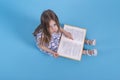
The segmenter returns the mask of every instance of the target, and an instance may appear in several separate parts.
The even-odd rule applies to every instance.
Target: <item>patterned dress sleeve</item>
[[[39,49],[41,52],[49,55],[52,56],[52,54],[48,52],[43,50],[39,47],[40,41],[42,34],[42,32],[39,32],[36,36],[36,44]]]

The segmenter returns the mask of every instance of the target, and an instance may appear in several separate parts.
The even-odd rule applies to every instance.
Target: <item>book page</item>
[[[69,32],[70,32],[73,38],[73,40],[70,39],[66,37],[62,34],[62,35],[58,49],[57,53],[61,56],[68,58],[70,58],[76,60],[80,60],[82,55],[83,48],[86,32],[86,30],[81,28],[75,27],[68,25],[64,25],[64,29]]]
[[[83,42],[86,30],[84,29],[83,29],[76,27],[72,27],[68,25],[65,25],[64,28],[66,31],[70,32],[74,40],[79,42]]]
[[[65,57],[72,58],[78,60],[80,60],[80,58],[82,54],[80,53],[82,50],[82,44],[78,43],[66,38],[64,38],[63,40],[62,38],[61,45],[59,47],[58,53],[60,53],[60,55]]]

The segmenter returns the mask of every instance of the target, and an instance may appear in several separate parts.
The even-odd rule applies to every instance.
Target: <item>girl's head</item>
[[[51,34],[55,32],[59,32],[60,31],[60,27],[59,20],[57,16],[52,10],[48,9],[49,10],[45,10],[41,15],[41,18],[40,19],[41,23],[35,30],[33,34],[34,34],[35,37],[41,30],[43,34],[41,35],[44,36],[42,41],[41,42],[49,43],[47,42],[49,42],[51,38]]]
[[[51,10],[47,10],[43,12],[41,16],[41,25],[43,25],[45,29],[47,29],[49,33],[53,33],[58,31],[59,29],[59,21],[57,15]]]

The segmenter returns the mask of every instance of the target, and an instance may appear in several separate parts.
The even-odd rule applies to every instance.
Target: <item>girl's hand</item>
[[[73,40],[73,38],[71,34],[71,33],[66,31],[64,35],[66,36],[64,37],[66,37]]]
[[[54,53],[53,55],[55,58],[59,57],[59,54],[58,53]]]

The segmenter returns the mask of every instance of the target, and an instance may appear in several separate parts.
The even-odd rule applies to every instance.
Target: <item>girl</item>
[[[73,39],[70,33],[61,28],[60,25],[59,20],[57,16],[53,11],[48,9],[49,10],[46,10],[42,13],[41,18],[41,23],[35,30],[33,34],[35,36],[37,45],[39,49],[43,51],[48,54],[55,56],[53,57],[58,57],[59,55],[57,52],[58,47],[60,40],[61,35],[62,33],[68,38]],[[97,55],[97,50],[95,49],[91,50],[83,50],[83,54],[91,55],[93,56]],[[85,40],[85,43],[89,45],[95,45],[96,41],[94,40]]]

